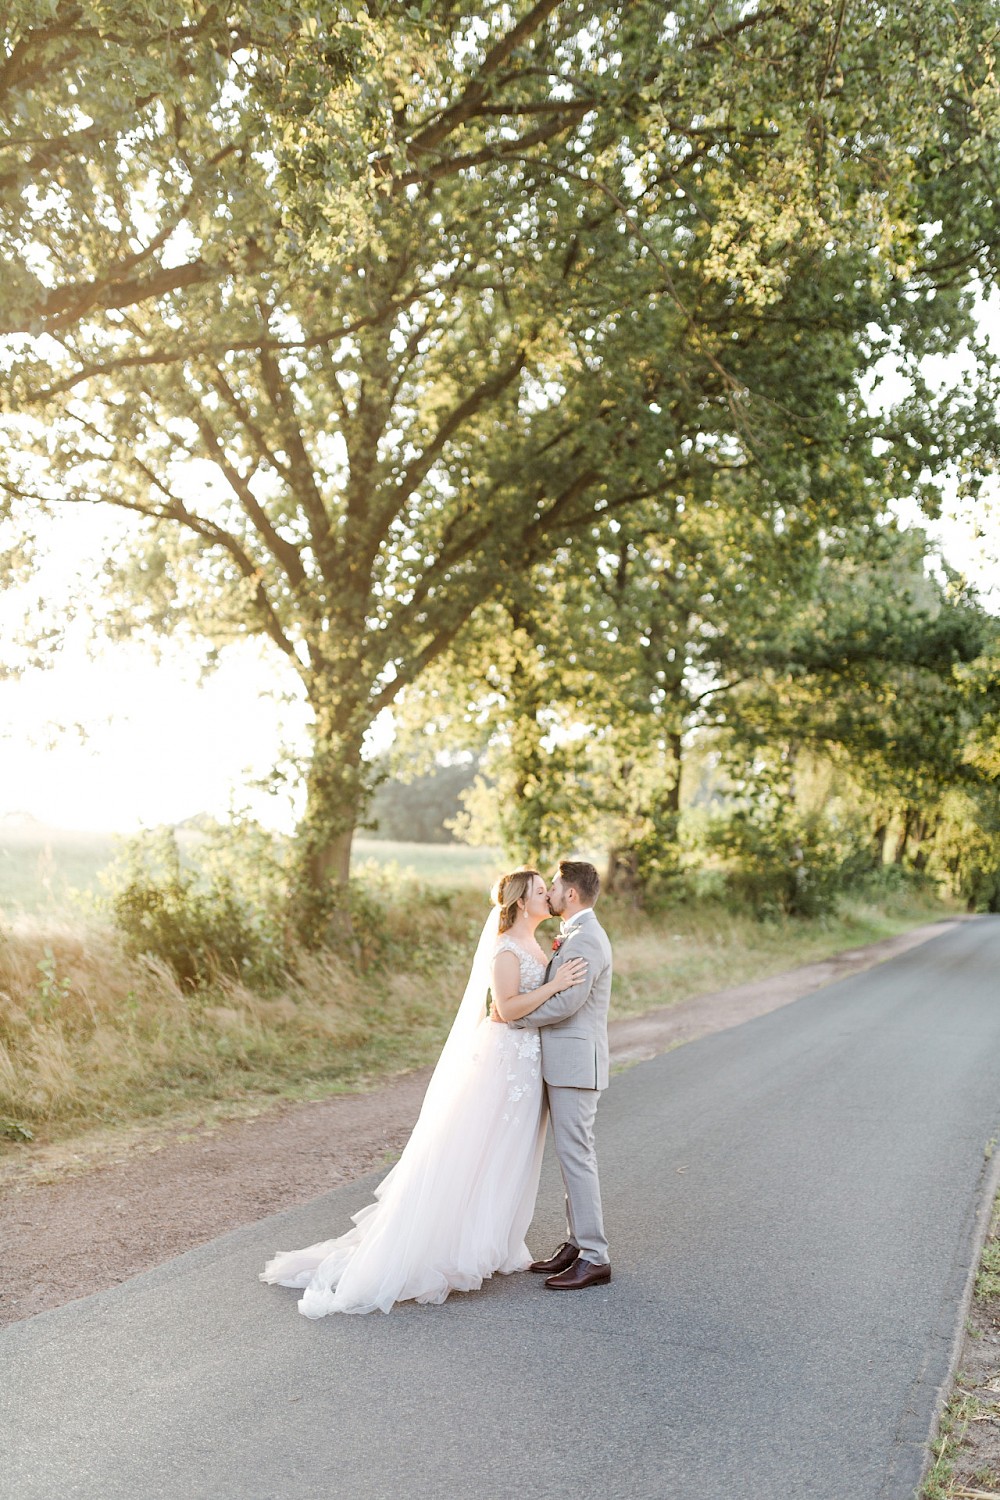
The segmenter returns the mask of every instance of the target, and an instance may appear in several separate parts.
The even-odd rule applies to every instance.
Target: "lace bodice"
[[[515,954],[519,961],[519,993],[525,993],[540,988],[544,981],[545,966],[508,936],[502,936],[497,943],[495,952],[509,951]]]
[[[498,1050],[498,1060],[505,1076],[506,1090],[505,1108],[501,1116],[501,1123],[506,1126],[519,1123],[524,1107],[534,1108],[540,1090],[540,1042],[537,1031],[491,1024],[488,1034],[491,1042]],[[519,963],[519,993],[525,993],[537,989],[544,983],[545,965],[508,936],[501,936],[494,952],[509,951],[517,956]]]

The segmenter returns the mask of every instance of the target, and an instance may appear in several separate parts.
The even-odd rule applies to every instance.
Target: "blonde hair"
[[[500,908],[499,923],[500,934],[506,931],[512,926],[518,915],[518,903],[530,894],[533,878],[541,878],[537,870],[526,867],[521,867],[499,878],[491,893],[493,903]]]

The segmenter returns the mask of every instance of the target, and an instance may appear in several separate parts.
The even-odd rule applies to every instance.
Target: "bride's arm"
[[[518,960],[514,953],[504,950],[494,956],[492,978],[493,1012],[504,1023],[521,1019],[556,994],[582,980],[586,972],[586,960],[573,958],[562,964],[552,980],[533,991],[519,993],[520,969]]]

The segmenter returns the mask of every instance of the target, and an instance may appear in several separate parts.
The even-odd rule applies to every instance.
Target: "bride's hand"
[[[553,981],[557,986],[557,992],[573,986],[584,979],[587,969],[587,961],[582,958],[572,958],[563,963],[553,977]]]

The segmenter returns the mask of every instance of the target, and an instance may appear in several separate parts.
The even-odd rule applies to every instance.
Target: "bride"
[[[523,1241],[534,1210],[546,1125],[538,1032],[513,1029],[502,1023],[518,1020],[585,976],[585,960],[565,961],[552,981],[544,982],[547,958],[535,938],[536,927],[551,915],[544,881],[536,870],[520,869],[502,877],[493,890],[493,907],[482,933],[462,1003],[429,1084],[418,1119],[400,1159],[375,1190],[375,1201],[353,1216],[354,1230],[298,1251],[276,1253],[259,1279],[304,1290],[298,1310],[313,1319],[335,1312],[389,1311],[397,1300],[442,1303],[452,1290],[473,1291],[495,1272],[508,1273],[528,1268],[532,1258]],[[488,1014],[487,991],[494,1001]]]

